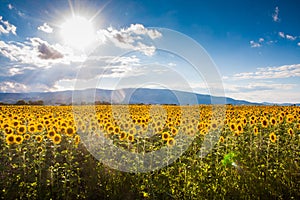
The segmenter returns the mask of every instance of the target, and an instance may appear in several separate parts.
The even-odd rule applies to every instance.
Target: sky
[[[130,0],[126,1],[70,0],[31,0],[25,1],[1,0],[0,5],[0,92],[41,92],[80,89],[97,87],[107,89],[135,87],[162,88],[225,96],[253,102],[292,103],[300,103],[300,0],[267,0],[263,1],[243,0],[180,1],[176,0],[153,1],[149,0],[139,1]]]

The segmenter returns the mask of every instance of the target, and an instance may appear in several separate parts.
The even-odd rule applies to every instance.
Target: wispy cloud
[[[283,32],[278,32],[278,35],[282,38],[287,39],[293,41],[297,39],[297,36],[289,35],[291,34],[286,34]]]
[[[4,82],[0,82],[0,91],[3,92],[28,92],[27,87],[26,85],[10,81],[6,81]]]
[[[278,34],[281,38],[285,38],[285,36],[284,32],[278,32]]]
[[[110,27],[106,29],[102,29],[98,31],[98,35],[104,43],[107,39],[108,40],[112,41],[117,47],[125,49],[130,49],[139,51],[143,53],[148,56],[152,56],[156,49],[153,45],[147,44],[144,41],[145,37],[147,37],[153,40],[158,39],[156,38],[162,37],[162,34],[158,31],[154,29],[149,29],[145,28],[142,24],[131,24],[129,28],[118,30],[111,27]]]
[[[52,33],[53,32],[53,28],[49,25],[46,23],[44,23],[44,24],[38,27],[37,29],[42,31],[46,33]]]
[[[298,42],[297,45],[300,46],[300,42]]]
[[[12,4],[8,4],[8,9],[11,10],[14,8]]]
[[[280,7],[276,6],[273,14],[272,15],[273,21],[275,22],[279,22],[280,21],[279,16],[279,8]]]
[[[237,83],[236,81],[232,83],[230,82],[225,82],[224,85],[226,96],[231,97],[237,99],[246,100],[254,102],[259,102],[282,103],[299,103],[300,94],[298,94],[297,89],[299,87],[297,84],[283,83],[285,82],[279,83],[278,81],[266,80],[262,80],[260,81],[240,82]]]
[[[4,17],[0,16],[0,36],[1,34],[2,33],[7,34],[11,33],[15,35],[16,35],[16,33],[17,27],[15,25],[11,24],[7,21],[3,20],[3,18]]]
[[[296,64],[292,65],[285,65],[277,67],[271,67],[261,68],[257,68],[257,71],[253,72],[246,72],[235,74],[231,77],[225,78],[228,79],[238,80],[255,79],[272,79],[283,78],[296,77],[300,77],[300,64]]]
[[[294,84],[275,83],[269,82],[252,82],[245,85],[241,85],[225,84],[224,85],[227,92],[232,92],[236,93],[241,92],[262,91],[279,90],[289,90],[294,88],[298,85]]]
[[[286,37],[288,40],[292,40],[293,41],[297,39],[297,37],[296,36],[288,35],[287,33]]]
[[[260,38],[258,42],[256,42],[252,40],[250,42],[250,46],[253,48],[261,47],[262,46],[262,42],[265,40],[262,38]]]

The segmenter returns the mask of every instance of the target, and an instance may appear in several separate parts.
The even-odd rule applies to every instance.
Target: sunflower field
[[[296,106],[237,106],[227,105],[223,107],[207,105],[184,106],[164,105],[134,105],[60,106],[0,106],[0,195],[1,199],[300,199],[300,108]],[[147,171],[124,171],[112,168],[100,158],[111,156],[106,150],[99,141],[104,139],[122,151],[143,155],[163,149],[171,150],[181,148],[180,156],[174,157],[168,165]],[[164,160],[154,160],[158,166]],[[210,147],[203,153],[203,146]],[[169,154],[166,159],[173,157]],[[188,144],[181,141],[190,141]]]

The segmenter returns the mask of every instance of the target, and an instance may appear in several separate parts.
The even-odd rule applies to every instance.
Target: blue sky
[[[159,51],[155,45],[167,37],[172,37],[169,33],[158,28],[166,28],[185,34],[188,41],[193,40],[202,46],[205,51],[209,54],[220,74],[225,95],[233,98],[259,102],[283,102],[300,103],[300,97],[300,0],[291,0],[241,1],[237,0],[221,1],[117,1],[64,1],[60,0],[42,1],[14,1],[2,0],[0,6],[0,92],[11,92],[52,91],[98,86],[109,89],[116,87],[166,87],[174,89],[190,90],[182,86],[185,81],[193,91],[201,93],[211,93],[211,89],[205,77],[195,76],[191,65],[181,58]],[[74,29],[71,21],[72,16],[77,16]],[[188,45],[180,45],[183,50],[191,51]],[[120,53],[125,53],[129,51],[135,51],[124,56],[117,58]],[[96,55],[97,59],[91,59],[91,55]],[[148,85],[142,82],[148,79]]]

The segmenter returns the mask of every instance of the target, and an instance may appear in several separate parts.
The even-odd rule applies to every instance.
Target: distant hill
[[[42,100],[46,105],[69,104],[73,102],[77,104],[86,103],[94,103],[95,101],[102,102],[107,102],[117,104],[174,104],[178,105],[197,104],[224,104],[222,103],[237,105],[265,105],[268,103],[262,103],[264,104],[250,102],[242,100],[236,100],[231,98],[225,97],[216,97],[208,95],[179,91],[173,91],[165,89],[158,89],[138,88],[140,89],[126,88],[128,89],[114,90],[92,89],[69,91],[47,92],[18,93],[0,93],[0,102],[14,104],[19,100],[32,101]]]

